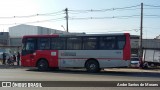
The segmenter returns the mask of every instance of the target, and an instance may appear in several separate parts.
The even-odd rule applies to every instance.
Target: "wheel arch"
[[[98,64],[100,68],[100,64],[98,60],[94,58],[90,58],[88,59],[87,59],[84,65],[85,68],[87,63],[87,62],[92,61],[96,61]]]
[[[49,66],[49,63],[47,59],[45,58],[39,58],[36,63],[36,67],[38,67],[38,65],[39,61],[44,60],[48,63]]]

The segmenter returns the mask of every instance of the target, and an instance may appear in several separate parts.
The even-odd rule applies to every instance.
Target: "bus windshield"
[[[24,41],[26,42],[23,42],[23,50],[28,50],[26,51],[35,50],[35,46],[36,42],[34,38],[29,38]]]

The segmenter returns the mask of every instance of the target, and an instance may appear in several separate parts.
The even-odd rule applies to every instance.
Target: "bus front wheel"
[[[86,67],[87,71],[92,73],[99,72],[100,71],[99,64],[97,61],[93,60],[90,60],[86,62]]]
[[[38,62],[37,66],[39,71],[44,71],[48,70],[48,68],[49,66],[47,61],[43,59],[42,59]]]

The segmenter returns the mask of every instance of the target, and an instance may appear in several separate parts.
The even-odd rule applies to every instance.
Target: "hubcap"
[[[91,64],[90,67],[91,70],[95,69],[96,65],[95,64]]]
[[[44,62],[41,62],[39,66],[42,68],[45,68],[46,66]]]
[[[42,63],[41,62],[40,67],[43,67],[45,65]]]

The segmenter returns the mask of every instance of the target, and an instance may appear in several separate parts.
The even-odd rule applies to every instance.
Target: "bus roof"
[[[43,35],[27,35],[23,36],[23,38],[27,38],[31,37],[35,38],[42,37],[66,37],[79,36],[111,36],[124,35],[131,35],[128,33],[111,33],[107,34],[57,34]]]

